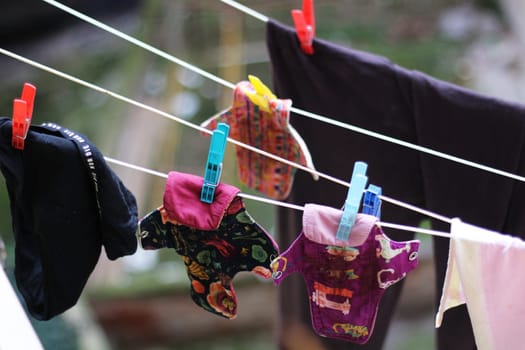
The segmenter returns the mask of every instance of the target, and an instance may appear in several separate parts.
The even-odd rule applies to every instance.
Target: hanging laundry
[[[200,201],[200,194],[204,178],[189,174],[174,172],[170,172],[166,184],[163,206],[145,216],[140,222],[140,241],[143,248],[147,250],[166,248],[173,248],[183,258],[191,284],[191,296],[194,302],[209,312],[231,319],[237,316],[237,298],[231,281],[237,273],[243,271],[250,271],[265,278],[271,278],[270,263],[278,254],[278,247],[269,234],[253,220],[245,208],[242,198],[238,197],[239,189],[223,183],[219,184],[216,189],[213,204],[208,204]]]
[[[279,99],[272,95],[261,96],[257,92],[256,88],[250,81],[242,81],[236,85],[233,95],[233,102],[231,108],[205,121],[200,125],[213,130],[220,121],[229,124],[231,138],[260,149],[290,161],[295,162],[315,170],[310,153],[305,143],[298,133],[289,123],[289,115],[292,101]],[[238,146],[235,147],[238,160],[238,172],[241,182],[249,187],[276,199],[286,199],[293,185],[293,180],[296,169],[281,162]],[[266,106],[262,107],[257,104],[258,101],[266,101]]]
[[[451,227],[451,243],[446,275],[441,300],[436,318],[436,328],[442,324],[444,311],[465,303],[472,322],[476,343],[479,350],[518,349],[523,348],[522,330],[522,320],[525,313],[525,303],[522,295],[525,288],[525,279],[522,274],[515,272],[525,270],[525,242],[519,238],[490,231],[471,225],[462,222],[458,219],[453,219]]]
[[[303,216],[303,230],[289,248],[272,262],[273,277],[276,284],[280,284],[283,279],[293,272],[298,272],[302,274],[306,283],[309,295],[312,324],[315,331],[322,336],[340,339],[362,344],[367,342],[372,334],[381,297],[387,288],[401,280],[417,266],[418,258],[419,241],[396,242],[389,239],[376,224],[378,218],[364,214],[358,214],[348,241],[336,240],[336,233],[342,214],[341,210],[314,204],[306,204]]]
[[[75,305],[90,275],[98,261],[102,245],[110,260],[135,253],[137,246],[136,232],[138,224],[136,200],[113,171],[108,167],[101,153],[85,136],[54,124],[31,127],[26,138],[24,151],[11,147],[12,124],[10,118],[0,118],[0,131],[2,135],[0,145],[0,169],[5,177],[10,203],[15,243],[15,276],[17,285],[32,316],[40,320],[47,320]]]
[[[517,150],[525,148],[525,106],[479,94],[469,90],[396,65],[383,57],[315,39],[313,55],[305,55],[301,49],[294,29],[270,20],[267,26],[267,45],[271,62],[275,93],[282,98],[291,98],[296,107],[366,129],[520,175],[525,175],[525,155]],[[381,185],[389,196],[450,217],[457,217],[481,227],[522,237],[525,232],[525,216],[521,214],[525,203],[525,184],[473,168],[421,153],[368,136],[342,129],[301,116],[291,115],[291,121],[308,145],[316,145],[311,151],[317,167],[338,178],[346,177],[355,161],[364,159],[370,166],[369,177]],[[438,349],[474,349],[475,343],[470,323],[465,307],[463,311],[453,312],[448,320],[437,332]],[[295,189],[290,192],[290,200],[296,203],[315,203],[337,206],[341,197],[339,186],[324,182],[315,184],[304,174],[298,173],[295,178]],[[435,239],[436,294],[441,293],[448,254],[448,239]],[[383,210],[381,219],[417,226],[421,219],[419,215],[399,207],[388,207]],[[396,295],[392,294],[392,299],[385,300],[378,321],[386,329],[374,335],[383,338],[396,302]],[[290,223],[300,224],[299,213],[283,210],[279,210],[280,232],[289,232]],[[288,245],[294,236],[281,237],[280,245]],[[434,221],[433,228],[444,231],[449,227]],[[382,339],[377,339],[375,349],[382,348]],[[459,343],[455,335],[459,332],[463,333]],[[393,233],[392,238],[400,237]]]

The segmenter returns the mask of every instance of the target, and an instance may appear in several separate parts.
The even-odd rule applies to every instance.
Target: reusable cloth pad
[[[264,111],[251,101],[247,94],[255,90],[249,81],[242,81],[235,86],[233,101],[231,108],[203,122],[201,126],[214,130],[220,121],[230,125],[230,137],[234,139],[290,161],[303,165],[315,170],[309,151],[305,143],[298,133],[289,123],[290,108],[292,104],[291,100],[274,99],[269,101],[270,112]],[[238,172],[241,182],[249,187],[276,199],[283,199],[287,198],[292,187],[294,175],[296,170],[294,167],[242,147],[236,145],[236,152],[238,160]]]
[[[372,333],[379,303],[385,289],[399,281],[417,266],[418,258],[419,241],[396,242],[389,239],[376,224],[378,218],[364,214],[358,214],[347,241],[341,241],[334,238],[343,211],[320,205],[306,204],[303,218],[303,231],[286,251],[272,262],[274,282],[278,284],[291,273],[298,272],[303,275],[308,290],[313,328],[319,335],[363,344],[367,342]]]
[[[208,204],[200,201],[200,193],[203,183],[203,177],[170,171],[166,186],[163,206],[149,214],[140,221],[140,241],[144,249],[173,248],[183,258],[191,284],[191,296],[195,303],[210,312],[231,319],[237,316],[237,299],[232,282],[233,277],[240,271],[250,271],[265,278],[271,278],[270,263],[278,254],[278,247],[266,231],[256,223],[246,210],[242,198],[237,196],[239,189],[221,182],[216,189],[213,204]]]

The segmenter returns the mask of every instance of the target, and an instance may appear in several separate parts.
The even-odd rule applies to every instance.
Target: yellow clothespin
[[[248,78],[254,89],[254,92],[250,91],[246,91],[246,93],[251,102],[257,105],[262,110],[266,112],[271,112],[269,101],[272,100],[278,99],[269,88],[257,77],[253,75],[249,75]]]

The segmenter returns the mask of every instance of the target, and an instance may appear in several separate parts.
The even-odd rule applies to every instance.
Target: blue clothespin
[[[381,214],[381,201],[380,197],[382,193],[381,187],[370,184],[367,189],[364,195],[363,202],[363,208],[362,213],[375,216],[380,219]]]
[[[214,198],[215,190],[219,183],[222,170],[223,161],[226,144],[229,132],[229,126],[224,123],[219,123],[217,127],[213,132],[211,138],[209,151],[205,170],[204,183],[201,192],[201,196],[200,201],[208,203],[212,203]]]
[[[337,239],[344,241],[348,240],[349,235],[356,218],[366,184],[368,179],[366,175],[367,164],[363,162],[355,162],[353,172],[342,215],[336,235]]]

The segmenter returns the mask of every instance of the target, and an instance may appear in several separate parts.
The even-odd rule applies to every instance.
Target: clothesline
[[[12,52],[6,49],[0,48],[0,53],[60,77],[105,94],[122,101],[149,111],[175,121],[203,133],[212,134],[213,131],[187,121],[172,114],[165,112],[153,107],[101,87],[70,75]],[[273,159],[288,165],[310,173],[338,184],[349,187],[349,183],[329,175],[288,160],[252,146],[228,137],[227,141],[231,143]]]
[[[164,117],[175,121],[201,132],[211,134],[211,131],[168,113],[148,105],[132,99],[70,75],[45,65],[29,59],[2,48],[0,48],[0,53],[55,75],[83,86],[108,95],[114,98],[143,109],[147,110]],[[349,183],[318,171],[290,161],[228,137],[227,141],[234,144],[284,163],[294,167],[326,179],[333,182],[344,186],[349,187]],[[444,216],[383,195],[379,199],[385,201],[436,219],[447,223],[451,223],[451,219]]]
[[[270,18],[246,6],[235,1],[229,0],[219,0],[222,2],[245,13],[263,22],[268,22]]]
[[[410,231],[415,232],[420,232],[425,234],[429,234],[442,237],[453,238],[450,234],[443,232],[436,231],[419,228],[387,223],[383,223],[379,222],[379,227],[389,227],[397,229]],[[105,157],[106,161],[139,170],[141,168],[148,171],[144,171],[147,173],[160,176],[166,178],[168,175],[154,170],[144,168],[107,157]],[[99,92],[103,92],[127,102],[131,103],[136,106],[142,105],[146,106],[148,110],[152,111],[157,110],[151,106],[147,106],[139,102],[126,98],[122,96],[101,88],[97,87]],[[379,284],[379,288],[383,289],[398,281],[400,279],[405,276],[405,273],[397,279],[395,280],[381,281],[381,273],[383,272],[390,273],[386,270],[394,270],[392,269],[384,269],[379,271],[377,275],[377,283]],[[261,197],[254,196],[241,194],[241,196],[245,198],[249,198],[255,200],[261,200]],[[410,260],[415,260],[415,257],[417,257],[417,245],[416,247],[416,251],[412,253],[409,257]],[[304,210],[304,207],[292,205],[295,207],[292,209]],[[417,260],[412,262],[414,267],[416,266]],[[407,242],[407,256],[409,252],[409,247]],[[276,202],[281,203],[277,205],[284,204],[281,202],[271,200],[272,202]],[[385,255],[383,255],[383,258],[387,259],[387,263],[389,261]],[[373,324],[372,322],[372,326],[365,329],[372,329]],[[373,278],[374,282],[376,277],[374,273]],[[207,132],[206,130],[202,130],[198,129],[202,132]],[[286,207],[290,203],[284,203]],[[382,200],[387,197],[381,196]],[[166,113],[165,113],[167,116],[172,116]],[[348,186],[348,184],[344,183],[345,186]],[[324,307],[321,304],[320,308]],[[88,85],[82,84],[86,87]],[[267,254],[271,257],[273,255]],[[447,271],[447,278],[448,276],[448,269]],[[65,73],[61,73],[61,74],[65,75]],[[373,246],[372,249],[376,249]],[[189,123],[184,125],[189,125]],[[228,140],[231,142],[233,140]],[[86,84],[93,85],[88,83]],[[410,247],[411,250],[413,247]],[[76,78],[75,79],[80,80]]]
[[[139,171],[149,174],[168,179],[168,174],[160,172],[144,167],[133,164],[112,158],[106,156],[104,157],[107,162],[119,165]],[[257,201],[289,208],[297,210],[304,210],[304,207],[297,205],[285,202],[275,200],[271,199],[247,194],[241,193],[237,196]]]
[[[126,97],[96,85],[72,76],[4,49],[0,48],[1,53],[25,63],[81,85],[92,89],[133,105],[150,111],[178,122],[202,132],[211,133],[211,131],[184,120],[168,113],[159,110],[153,107]],[[451,223],[451,219],[441,215],[383,195],[378,197],[382,200],[448,223]],[[235,140],[228,138],[228,141],[245,148],[260,153],[291,165],[316,174],[320,177],[324,177],[330,179],[335,178],[281,158]],[[414,232],[418,232],[443,237],[450,238],[450,234],[443,232],[389,223],[384,223],[380,222],[379,225],[385,227]],[[106,161],[123,166],[161,177],[167,178],[167,174],[128,163],[105,156]],[[245,198],[299,210],[304,210],[304,207],[288,203],[251,195],[247,194],[240,194],[240,196]],[[349,187],[349,183],[336,179],[339,184]]]
[[[523,182],[525,182],[525,177],[499,169],[471,161],[442,152],[401,140],[379,133],[317,114],[292,107],[291,111],[297,114],[332,125],[388,142],[434,156],[481,170]],[[207,78],[224,86],[232,89],[236,88],[234,84],[193,65],[164,51],[158,49],[144,42],[126,34],[93,18],[88,16],[54,0],[41,0],[84,21],[155,54]],[[268,22],[268,17],[261,14],[233,0],[220,0],[220,1],[264,22]]]
[[[450,238],[450,234],[445,232],[409,226],[383,222],[379,221],[377,224],[382,227],[392,228],[406,231],[422,233],[441,237]],[[270,204],[297,210],[304,211],[305,207],[290,203],[244,193],[238,193],[237,196],[256,201]],[[167,174],[143,167],[105,156],[104,158],[107,162],[115,164],[160,177],[168,179],[168,174]]]

